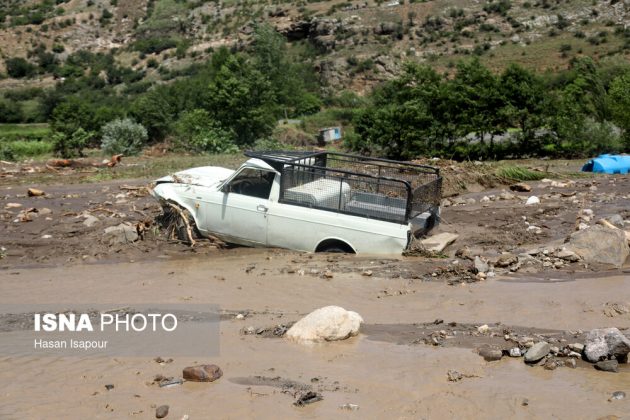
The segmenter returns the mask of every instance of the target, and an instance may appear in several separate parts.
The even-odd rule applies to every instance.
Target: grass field
[[[0,160],[6,160],[10,161],[19,160],[27,158],[44,157],[50,156],[52,152],[53,146],[49,140],[50,130],[48,124],[0,124]]]
[[[48,124],[0,124],[0,143],[7,141],[22,140],[45,140],[50,133],[50,129]]]

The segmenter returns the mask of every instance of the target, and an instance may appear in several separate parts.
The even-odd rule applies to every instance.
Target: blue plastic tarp
[[[627,174],[630,170],[630,156],[626,155],[614,155],[604,154],[590,160],[582,167],[582,171],[587,172],[614,174]]]

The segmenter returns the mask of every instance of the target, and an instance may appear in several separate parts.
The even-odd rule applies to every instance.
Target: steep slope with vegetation
[[[174,148],[196,152],[226,152],[241,147],[273,147],[290,132],[296,145],[310,142],[318,128],[333,124],[344,125],[346,144],[354,150],[400,158],[429,154],[460,158],[529,155],[580,155],[628,149],[630,82],[630,1],[540,0],[489,0],[472,3],[458,0],[337,1],[175,0],[122,1],[118,0],[10,0],[0,4],[0,123],[50,123],[52,147],[59,155],[80,156],[85,147],[106,145],[106,150],[140,150],[136,145],[169,140]],[[0,156],[17,157],[0,130]],[[279,118],[300,118],[299,126],[276,127]],[[135,145],[129,149],[105,133],[108,123],[123,141]]]

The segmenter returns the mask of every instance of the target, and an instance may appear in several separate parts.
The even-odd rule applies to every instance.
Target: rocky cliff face
[[[630,46],[630,0],[612,0],[593,2],[573,0],[488,1],[470,2],[434,1],[412,2],[332,1],[285,3],[273,5],[255,1],[214,1],[145,0],[135,1],[107,0],[68,0],[64,2],[11,0],[0,6],[0,42],[1,48],[0,73],[6,73],[5,59],[23,56],[35,65],[39,64],[33,51],[40,45],[62,63],[72,53],[82,49],[98,52],[114,52],[119,63],[138,69],[147,68],[147,76],[160,78],[157,68],[176,69],[206,59],[216,47],[223,45],[244,49],[250,43],[254,26],[263,22],[271,24],[295,46],[312,49],[312,59],[326,82],[333,88],[368,86],[398,74],[402,62],[409,59],[428,63],[447,71],[457,60],[474,54],[481,56],[483,63],[498,68],[514,61],[539,69],[563,68],[573,56],[591,55],[598,59],[613,56],[629,59]],[[51,75],[41,70],[31,83],[42,83]],[[2,84],[14,83],[9,76]],[[148,65],[150,60],[157,62],[158,66]],[[137,46],[144,41],[145,49]]]

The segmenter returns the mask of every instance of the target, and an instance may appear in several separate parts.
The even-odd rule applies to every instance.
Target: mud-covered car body
[[[336,251],[381,254],[400,254],[409,243],[411,237],[429,229],[439,221],[439,207],[441,188],[441,178],[436,168],[393,161],[327,152],[246,152],[250,158],[237,171],[218,167],[203,167],[186,170],[157,180],[152,193],[163,205],[174,204],[188,211],[201,235],[213,235],[227,242],[251,246],[265,246],[286,248],[304,251]]]

